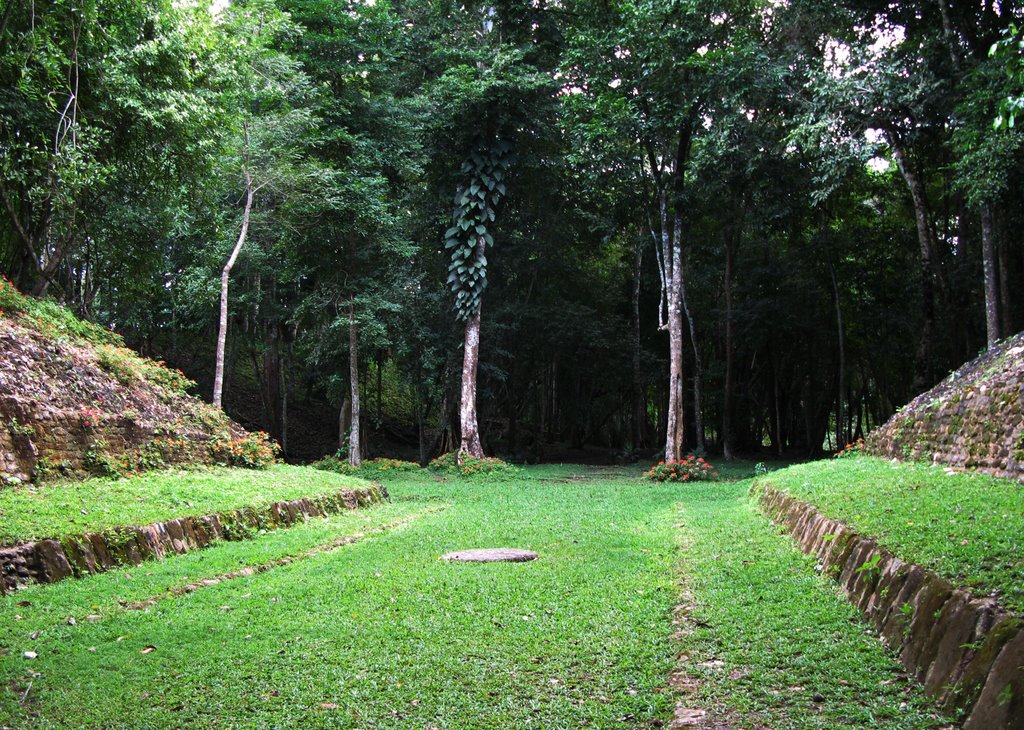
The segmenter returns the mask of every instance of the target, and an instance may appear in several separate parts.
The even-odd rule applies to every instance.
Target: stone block
[[[980,696],[964,726],[965,730],[1018,730],[1024,726],[1024,631],[1018,631],[1016,635],[1005,644],[992,665]]]

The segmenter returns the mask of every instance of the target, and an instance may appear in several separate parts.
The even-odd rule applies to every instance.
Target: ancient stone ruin
[[[867,453],[889,458],[920,460],[1024,481],[1024,407],[1022,401],[1024,386],[1024,332],[1006,340],[961,368],[935,387],[919,396],[897,412],[887,423],[867,437],[865,444]]]

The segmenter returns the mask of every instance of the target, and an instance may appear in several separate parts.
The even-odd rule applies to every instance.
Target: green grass
[[[0,723],[21,727],[193,727],[482,728],[651,728],[669,722],[677,699],[668,686],[680,648],[694,657],[711,655],[748,670],[746,687],[724,694],[713,671],[702,686],[706,702],[747,718],[778,720],[772,727],[872,726],[864,718],[886,718],[885,727],[928,727],[921,695],[899,682],[892,661],[834,590],[755,510],[746,494],[749,483],[678,486],[640,481],[637,468],[559,467],[530,468],[514,483],[404,475],[388,483],[394,502],[140,567],[26,590],[0,601]],[[219,583],[184,596],[167,592],[185,583],[303,551],[358,530],[369,534],[354,544],[303,558],[260,574]],[[438,556],[451,550],[489,546],[522,547],[538,551],[541,559],[526,564],[464,565],[443,563]],[[710,628],[676,643],[671,619],[685,574]],[[822,686],[827,710],[811,713],[787,690],[795,680]],[[146,611],[126,611],[121,603],[163,597]],[[413,517],[406,526],[370,533],[362,519],[377,527]],[[826,685],[847,681],[840,692]],[[895,716],[900,701],[910,708]],[[759,561],[751,571],[741,562]]]
[[[690,706],[713,708],[719,716],[736,718],[740,727],[797,728],[928,728],[943,725],[920,691],[901,674],[901,668],[839,592],[834,581],[814,573],[814,559],[795,550],[793,541],[774,527],[747,497],[750,480],[709,489],[697,484],[680,487],[683,502],[679,516],[685,553],[682,574],[694,596],[693,621],[683,623],[684,630],[693,632],[683,640],[686,667],[700,685]]]
[[[125,525],[142,525],[188,515],[204,515],[231,509],[336,492],[368,485],[364,480],[303,467],[276,465],[266,470],[212,468],[200,470],[155,471],[133,478],[97,478],[84,481],[51,482],[0,490],[0,544],[9,544],[32,539],[70,536]]]
[[[1005,607],[1020,614],[1024,608],[1024,485],[1008,480],[969,474],[948,474],[940,467],[909,463],[896,463],[869,456],[809,463],[770,474],[757,481],[756,486],[772,485],[816,506],[829,517],[843,521],[861,533],[875,538],[904,560],[923,565],[956,584],[969,586],[981,593],[996,593]]]

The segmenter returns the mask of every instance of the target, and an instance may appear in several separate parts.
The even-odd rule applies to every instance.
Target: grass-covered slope
[[[755,481],[755,490],[771,485],[813,505],[830,518],[841,520],[858,532],[876,539],[901,559],[922,565],[957,585],[969,586],[975,593],[996,595],[1007,609],[1024,614],[1024,486],[1015,481],[974,474],[952,473],[938,466],[898,462],[864,456],[802,464],[768,474]]]
[[[658,485],[638,478],[638,469],[530,468],[513,480],[494,482],[479,478],[439,480],[421,472],[397,474],[386,482],[395,502],[307,524],[148,566],[50,586],[35,586],[0,600],[0,725],[42,727],[311,727],[416,729],[564,728],[652,728],[669,726],[677,703],[670,678],[681,665],[703,678],[701,694],[692,701],[736,719],[736,727],[812,728],[851,727],[924,728],[938,725],[921,693],[905,680],[878,641],[866,635],[853,610],[752,505],[745,484]],[[520,547],[538,551],[539,560],[523,564],[457,565],[438,560],[447,551],[476,547]],[[176,587],[285,555],[300,556],[288,564],[179,595]],[[695,634],[675,634],[687,626],[673,624],[683,581],[688,582],[699,623]],[[358,532],[367,536],[342,548],[316,552]],[[405,526],[373,531],[411,517]],[[147,610],[125,610],[141,601]]]
[[[86,481],[54,482],[0,491],[0,546],[34,539],[71,537],[121,526],[149,524],[174,518],[212,514],[245,507],[256,507],[275,502],[329,494],[368,486],[366,480],[297,466],[277,465],[262,471],[220,468],[187,471],[179,470],[153,471],[133,478],[97,478]]]
[[[181,373],[129,350],[117,334],[79,319],[57,304],[24,296],[6,281],[0,278],[0,486],[62,476],[131,472],[178,463],[233,461],[231,442],[246,437],[243,431],[222,413],[187,392],[194,384]]]

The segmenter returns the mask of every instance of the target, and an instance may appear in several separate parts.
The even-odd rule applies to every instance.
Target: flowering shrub
[[[227,435],[222,433],[214,438],[210,444],[211,455],[214,460],[224,465],[255,469],[265,469],[274,462],[280,451],[280,446],[266,433],[261,431],[249,433],[239,439],[232,439]]]
[[[658,482],[669,481],[680,482],[709,481],[717,479],[719,475],[713,466],[702,457],[696,457],[691,455],[683,459],[667,462],[661,461],[644,474],[644,477]]]
[[[863,438],[859,438],[855,442],[846,444],[845,447],[840,450],[835,454],[834,458],[838,459],[845,458],[862,454],[865,446]]]
[[[516,467],[496,457],[475,458],[467,453],[462,454],[461,464],[459,463],[458,452],[449,452],[431,461],[428,468],[435,472],[466,477],[481,476],[486,476],[490,478],[510,478],[519,474],[520,470]]]
[[[94,428],[98,426],[101,420],[105,419],[109,415],[99,409],[90,408],[83,405],[80,412],[81,421],[84,428]]]

